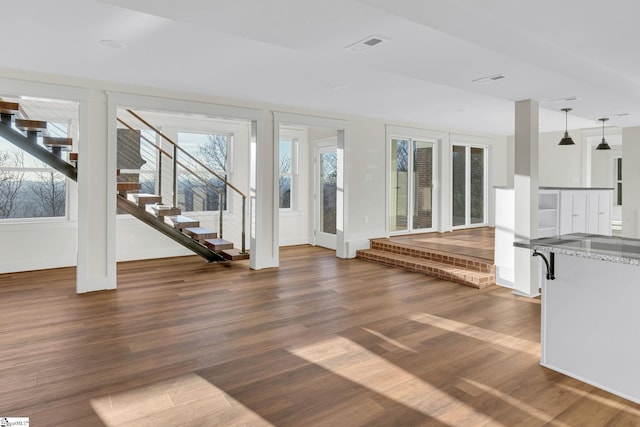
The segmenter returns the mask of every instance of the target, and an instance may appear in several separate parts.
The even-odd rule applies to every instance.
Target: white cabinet
[[[589,192],[588,203],[588,223],[587,232],[592,234],[611,235],[611,228],[612,223],[611,218],[612,196],[612,191],[608,190],[593,190]]]
[[[589,198],[589,191],[585,190],[560,190],[560,234],[583,233],[588,232],[587,225],[588,202]]]

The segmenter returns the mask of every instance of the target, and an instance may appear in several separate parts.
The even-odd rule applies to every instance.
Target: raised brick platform
[[[357,257],[366,260],[394,267],[422,273],[476,288],[483,288],[495,284],[495,265],[489,260],[451,253],[395,242],[389,239],[372,239],[370,244],[371,249],[357,251]]]

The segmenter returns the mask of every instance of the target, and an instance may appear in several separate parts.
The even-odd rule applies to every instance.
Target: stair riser
[[[364,260],[392,267],[406,269],[404,270],[415,272],[465,285],[474,288],[482,288],[496,284],[488,278],[479,278],[464,274],[464,272],[454,273],[427,266],[400,260],[373,255],[358,251],[357,257]]]
[[[378,241],[372,240],[370,243],[371,249],[374,249],[397,254],[433,261],[471,270],[487,273],[495,273],[495,265],[474,260],[469,260],[449,255],[445,255],[438,253],[432,252],[427,249],[419,249],[406,247]]]

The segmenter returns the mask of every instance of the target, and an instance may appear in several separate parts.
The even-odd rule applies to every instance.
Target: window
[[[67,218],[67,177],[19,148],[6,139],[0,137],[0,219]],[[73,102],[34,98],[14,99],[2,96],[3,101],[19,103],[22,116],[47,122],[47,130],[41,133],[47,136],[58,137],[71,137],[77,140],[78,118],[78,104]],[[39,145],[43,145],[43,138],[40,134],[36,140]],[[66,152],[61,155],[66,159]]]
[[[486,147],[456,144],[452,148],[452,226],[457,227],[466,227],[486,224],[487,198],[487,151]]]
[[[614,158],[614,173],[615,195],[615,205],[622,206],[622,158]]]
[[[292,195],[294,192],[295,180],[294,171],[296,170],[297,162],[297,139],[280,139],[279,192],[279,207],[282,209],[292,209]]]
[[[187,152],[217,174],[219,178],[204,169],[186,155],[178,153],[178,160],[185,166],[178,166],[178,205],[184,211],[215,211],[219,209],[221,202],[227,210],[227,187],[224,181],[229,179],[230,169],[230,144],[233,136],[226,134],[212,134],[185,132],[178,132],[178,145]],[[207,182],[204,182],[193,175],[190,171],[196,172],[199,176],[204,178]]]

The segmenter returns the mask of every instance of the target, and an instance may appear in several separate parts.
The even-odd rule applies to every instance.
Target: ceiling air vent
[[[568,102],[579,101],[581,98],[577,96],[570,96],[566,97],[560,98],[550,100],[549,102],[556,103],[563,103]]]
[[[350,45],[346,48],[358,52],[369,49],[374,46],[378,45],[389,39],[378,35],[374,35],[366,38]]]
[[[507,78],[507,76],[503,74],[497,74],[495,75],[481,78],[473,80],[472,81],[473,83],[478,84],[486,84],[501,80]]]

